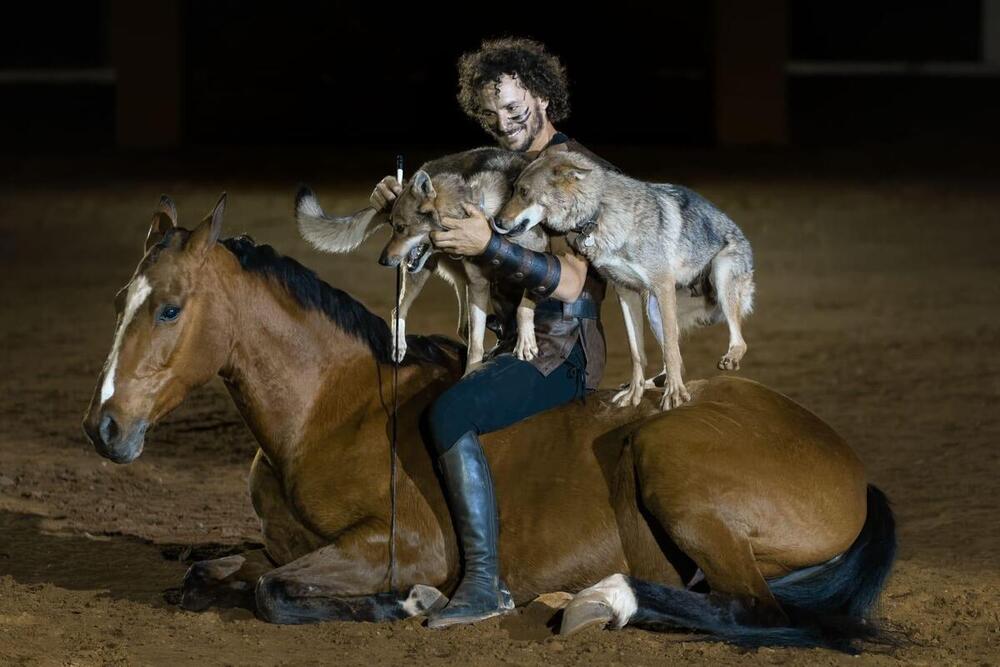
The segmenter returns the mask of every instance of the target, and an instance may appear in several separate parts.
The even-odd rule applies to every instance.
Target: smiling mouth
[[[423,266],[429,253],[430,245],[426,243],[421,243],[410,250],[406,255],[405,264],[407,271],[412,273],[420,270]]]

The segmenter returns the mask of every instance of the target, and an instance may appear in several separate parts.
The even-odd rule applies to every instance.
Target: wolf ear
[[[206,254],[216,243],[221,235],[223,216],[227,199],[227,194],[223,192],[210,214],[204,218],[188,239],[187,247],[194,253]]]
[[[177,221],[177,213],[175,204],[167,195],[162,195],[156,209],[153,214],[151,224],[145,242],[144,250],[148,252],[150,248],[160,242],[168,231],[176,227]]]
[[[434,199],[436,196],[436,192],[431,181],[431,177],[423,170],[418,170],[414,175],[412,181],[411,186],[416,195],[424,199]]]
[[[554,172],[557,178],[570,181],[572,180],[581,181],[593,170],[591,169],[571,162],[567,162],[556,166]]]

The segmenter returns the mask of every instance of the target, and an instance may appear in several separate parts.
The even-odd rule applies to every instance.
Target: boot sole
[[[499,616],[511,613],[514,609],[501,609],[486,615],[470,616],[458,616],[445,618],[431,619],[428,622],[426,627],[433,629],[441,629],[455,625],[464,624],[472,624]]]

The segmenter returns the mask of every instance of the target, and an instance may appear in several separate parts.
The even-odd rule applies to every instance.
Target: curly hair
[[[516,76],[534,96],[548,100],[547,116],[551,122],[559,122],[569,116],[568,84],[565,68],[556,56],[550,54],[542,43],[530,39],[509,37],[484,41],[477,52],[463,54],[458,63],[459,87],[457,98],[462,109],[468,116],[478,120],[479,110],[478,95],[483,86],[496,81],[503,75]]]

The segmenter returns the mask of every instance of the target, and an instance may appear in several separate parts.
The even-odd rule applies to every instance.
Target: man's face
[[[489,83],[479,90],[479,120],[486,131],[494,137],[502,148],[517,151],[525,151],[530,148],[535,139],[545,126],[548,101],[534,96],[521,82],[518,77],[504,74],[496,81]]]

